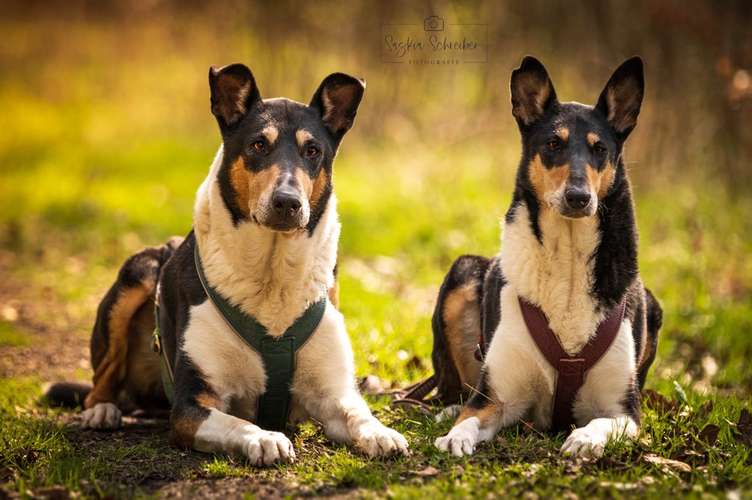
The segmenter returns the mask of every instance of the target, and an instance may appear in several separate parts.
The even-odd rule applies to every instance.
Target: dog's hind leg
[[[434,340],[432,356],[437,388],[437,398],[443,405],[459,403],[477,383],[480,375],[481,363],[474,355],[481,335],[481,308],[484,276],[490,261],[484,257],[467,255],[457,259],[445,278],[440,290],[432,320]]]
[[[127,377],[128,359],[130,345],[146,336],[150,336],[154,326],[153,316],[149,315],[149,321],[135,321],[137,314],[153,304],[160,267],[171,254],[173,242],[158,248],[148,248],[129,258],[122,267],[117,279],[100,304],[91,340],[91,359],[94,370],[93,386],[84,400],[84,411],[81,416],[82,426],[94,428],[115,428],[120,426],[122,411],[117,405],[123,385]]]
[[[645,288],[646,318],[646,328],[647,332],[646,339],[646,345],[641,358],[638,364],[638,385],[640,390],[644,387],[645,381],[650,367],[656,357],[659,331],[662,325],[663,312],[661,307],[651,291]]]

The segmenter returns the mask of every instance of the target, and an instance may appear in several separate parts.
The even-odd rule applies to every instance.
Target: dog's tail
[[[44,392],[43,398],[49,405],[54,407],[73,408],[82,407],[86,397],[92,389],[92,384],[69,382],[57,382],[49,385]]]

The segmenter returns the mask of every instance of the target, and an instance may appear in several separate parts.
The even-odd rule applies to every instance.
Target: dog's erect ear
[[[315,93],[310,103],[311,107],[318,110],[324,123],[338,142],[351,127],[353,123],[366,86],[365,81],[353,77],[342,73],[334,73],[324,79]]]
[[[634,57],[629,59],[616,69],[606,85],[599,98],[596,107],[607,119],[613,129],[621,136],[622,140],[626,138],[635,126],[637,121],[644,93],[644,80],[643,63],[641,57]]]
[[[557,102],[555,91],[553,85],[543,64],[534,57],[526,56],[522,61],[520,67],[512,72],[510,87],[511,91],[512,112],[521,128],[529,126],[541,118],[548,108]]]
[[[233,127],[261,97],[254,78],[249,68],[242,64],[232,64],[218,69],[211,66],[209,73],[209,81],[211,93],[211,110],[219,122],[221,127]]]

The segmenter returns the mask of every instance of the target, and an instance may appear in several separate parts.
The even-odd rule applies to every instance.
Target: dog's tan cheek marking
[[[310,197],[310,205],[312,209],[318,207],[319,203],[329,181],[328,176],[325,170],[321,168],[318,175],[313,183],[312,191]]]
[[[154,280],[148,280],[136,286],[122,290],[111,309],[108,324],[109,339],[107,352],[104,358],[96,368],[93,380],[93,388],[86,398],[84,404],[85,408],[90,408],[100,402],[113,402],[116,396],[115,392],[126,375],[129,337],[129,325],[137,310],[148,300],[153,300],[153,293],[155,286]]]
[[[246,167],[243,158],[239,157],[230,167],[230,182],[236,197],[236,203],[242,214],[247,217],[250,215],[250,187],[252,174]]]
[[[446,338],[449,345],[449,353],[459,374],[463,391],[467,388],[466,383],[473,387],[477,384],[480,374],[481,363],[475,359],[475,349],[480,336],[480,331],[467,331],[463,320],[469,315],[480,317],[480,313],[477,303],[476,282],[470,282],[448,293],[443,305],[442,315],[446,329]]]
[[[600,171],[587,164],[586,171],[589,186],[591,191],[597,193],[598,198],[601,199],[607,195],[615,176],[615,169],[610,162]]]
[[[543,164],[541,160],[540,155],[536,155],[532,162],[529,165],[529,179],[539,200],[544,202],[546,193],[559,189],[563,183],[567,181],[570,172],[570,168],[568,164],[547,169]]]

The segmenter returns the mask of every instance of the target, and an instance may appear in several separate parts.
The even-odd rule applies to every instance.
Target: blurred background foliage
[[[369,85],[354,128],[345,140],[334,169],[342,222],[342,299],[361,374],[374,373],[400,384],[427,374],[431,342],[429,319],[440,280],[453,259],[462,253],[497,253],[500,219],[508,206],[519,156],[519,136],[509,108],[508,75],[526,53],[535,55],[547,65],[560,99],[593,103],[616,65],[631,55],[640,54],[646,62],[647,92],[639,122],[627,145],[627,165],[634,184],[640,228],[642,277],[662,301],[667,315],[655,386],[677,379],[701,390],[719,390],[748,395],[752,392],[752,260],[752,198],[752,125],[752,7],[745,1],[586,1],[578,5],[527,0],[496,2],[289,2],[176,2],[151,0],[128,2],[2,2],[0,20],[0,264],[4,283],[24,283],[2,320],[23,330],[24,300],[46,299],[50,322],[86,340],[97,303],[125,255],[190,229],[193,197],[219,144],[219,132],[209,110],[207,75],[209,66],[242,61],[251,67],[264,97],[286,96],[306,103],[327,73],[342,71],[365,78]],[[488,25],[488,62],[443,66],[383,64],[383,24],[420,23],[431,13],[453,23],[479,23]]]

